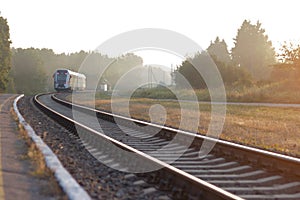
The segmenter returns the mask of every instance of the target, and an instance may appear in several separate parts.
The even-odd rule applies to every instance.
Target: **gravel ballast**
[[[101,163],[91,155],[81,142],[80,139],[63,127],[59,125],[45,115],[34,106],[31,99],[33,97],[25,97],[19,100],[18,107],[21,113],[27,122],[51,149],[56,155],[64,166],[75,179],[89,194],[94,199],[169,199],[165,193],[154,188],[154,186],[144,182],[138,177],[133,174],[122,172],[112,169]]]

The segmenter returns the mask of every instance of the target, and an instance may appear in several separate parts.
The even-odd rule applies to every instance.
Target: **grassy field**
[[[223,131],[219,138],[226,140],[257,147],[290,155],[300,157],[300,109],[296,108],[262,107],[254,106],[227,105],[226,110],[227,112]],[[166,126],[179,127],[180,121],[182,117],[179,102],[163,101],[145,98],[131,98],[129,106],[129,112],[131,117],[148,121],[150,121],[150,114],[153,118],[152,121],[160,124],[164,123],[164,118],[161,114],[163,110],[160,108],[164,107],[166,114]],[[200,116],[200,121],[198,125],[198,133],[206,135],[211,116],[211,105],[208,103],[199,103],[200,113],[196,111],[193,107],[188,105],[190,103],[186,102],[184,104],[185,117],[192,121],[196,116]],[[123,115],[127,115],[128,106],[126,104],[126,100],[119,98],[114,100],[98,98],[95,102],[96,108],[107,111],[111,111],[111,105],[113,102],[114,108],[114,113],[118,113]],[[86,95],[83,98],[81,95],[79,103],[86,105],[91,105],[90,96]],[[194,124],[186,124],[185,129],[189,129],[189,126],[194,126]],[[153,107],[153,105],[161,105],[159,106]]]

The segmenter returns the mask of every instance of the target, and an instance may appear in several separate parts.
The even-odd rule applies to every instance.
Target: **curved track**
[[[204,157],[199,157],[199,150],[204,139],[214,141],[214,139],[210,139],[174,129],[162,127],[144,122],[130,119],[78,106],[72,106],[68,102],[62,101],[50,95],[42,95],[37,97],[35,103],[48,115],[70,130],[77,132],[92,154],[102,162],[119,170],[134,170],[147,169],[151,166],[160,170],[141,174],[149,181],[156,184],[160,189],[171,191],[174,198],[205,199],[300,199],[300,159],[290,157],[227,142],[219,141],[211,153]],[[188,148],[183,140],[172,142],[176,134],[182,134],[184,138],[193,137],[193,142]],[[117,149],[122,149],[134,154],[130,159]],[[72,121],[73,115],[71,107],[77,113],[76,122]],[[118,148],[112,149],[111,143]],[[139,125],[133,127],[133,123]]]

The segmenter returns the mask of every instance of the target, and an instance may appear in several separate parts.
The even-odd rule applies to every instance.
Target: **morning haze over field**
[[[82,65],[86,66],[81,72],[87,76],[87,89],[91,89],[94,84],[100,92],[103,84],[108,85],[108,90],[96,94],[100,109],[110,109],[112,91],[117,91],[119,96],[131,94],[134,117],[149,120],[148,115],[139,115],[148,111],[152,103],[163,99],[172,100],[178,98],[173,91],[182,99],[190,100],[195,93],[197,100],[207,102],[211,101],[210,91],[225,88],[227,102],[255,102],[300,104],[300,30],[298,26],[299,12],[296,0],[278,1],[211,1],[207,2],[195,1],[155,1],[148,2],[132,1],[129,6],[127,1],[111,1],[103,3],[96,1],[73,2],[59,1],[11,1],[1,2],[0,35],[0,91],[4,93],[24,93],[28,95],[53,91],[53,73],[58,68],[67,68],[77,72]],[[244,107],[228,106],[228,113],[222,138],[300,156],[300,143],[298,135],[300,129],[299,108],[280,108]],[[115,36],[128,31],[145,28],[156,28],[174,31],[194,41],[202,47],[202,51],[187,52],[183,55],[161,49],[133,49],[120,55],[114,55],[101,51],[94,51],[100,44]],[[206,70],[216,66],[223,82],[212,84],[209,89],[205,78],[214,79],[213,75],[205,77],[197,71]],[[171,117],[167,121],[171,127],[180,114],[176,105],[164,103]],[[203,120],[199,126],[198,133],[205,134],[210,116],[210,108],[204,106]],[[104,70],[100,79],[97,74],[100,70]],[[275,122],[279,125],[276,130],[271,124]],[[229,130],[233,130],[240,135],[235,135]],[[143,85],[143,79],[150,83]],[[127,91],[134,89],[133,94]],[[126,73],[127,79],[122,79]]]

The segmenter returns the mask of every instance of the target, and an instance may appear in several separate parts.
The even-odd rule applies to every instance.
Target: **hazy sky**
[[[8,20],[13,47],[22,47],[51,48],[57,53],[66,52],[66,53],[84,50],[92,50],[106,40],[120,33],[140,28],[160,28],[172,30],[180,33],[188,37],[198,43],[203,49],[207,48],[211,40],[214,40],[218,36],[226,41],[230,49],[233,45],[233,40],[236,36],[237,30],[245,19],[250,20],[255,24],[258,19],[276,48],[284,41],[300,42],[300,16],[298,0],[208,0],[204,1],[198,0],[184,0],[179,1],[171,0],[153,0],[149,1],[143,0],[111,0],[107,1],[93,0],[76,1],[66,0],[24,0],[0,0],[0,7],[1,15]]]

